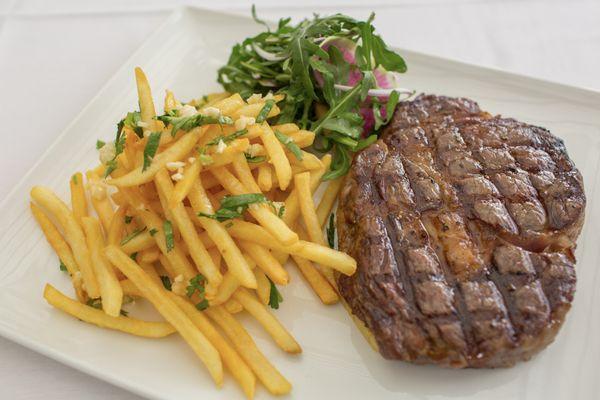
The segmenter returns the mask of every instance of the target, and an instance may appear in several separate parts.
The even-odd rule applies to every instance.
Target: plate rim
[[[232,11],[213,10],[193,5],[179,5],[173,9],[148,37],[133,51],[111,75],[97,92],[73,118],[12,188],[0,201],[0,214],[4,210],[27,180],[52,153],[62,139],[102,95],[127,66],[132,63],[142,51],[152,43],[166,28],[175,23],[188,13],[204,12],[224,16],[243,19],[251,18]],[[155,400],[163,400],[164,397],[151,391],[144,386],[131,384],[125,379],[104,370],[95,369],[89,363],[70,356],[60,351],[25,336],[20,336],[18,331],[8,326],[0,325],[0,336],[17,344],[85,374],[140,396]],[[468,62],[418,51],[392,46],[393,50],[415,57],[427,59],[440,64],[448,64],[458,68],[475,70],[489,74],[493,74],[502,78],[516,79],[523,86],[540,86],[565,92],[569,92],[576,96],[588,97],[600,104],[600,90],[568,84],[524,74],[509,71],[497,67]],[[268,23],[275,24],[275,22],[267,19]]]

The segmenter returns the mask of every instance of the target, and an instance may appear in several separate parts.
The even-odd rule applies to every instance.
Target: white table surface
[[[0,199],[4,198],[55,138],[127,58],[166,17],[172,8],[180,4],[190,4],[248,14],[251,2],[236,0],[207,1],[111,0],[100,2],[76,0],[58,0],[51,2],[40,0],[0,0],[0,112],[2,148],[0,163]],[[260,15],[272,20],[287,15],[297,19],[316,13],[342,12],[358,17],[366,17],[371,10],[377,13],[376,26],[387,42],[402,47],[560,82],[600,90],[600,1],[578,0],[521,1],[513,0],[376,0],[372,1],[358,0],[255,0]],[[140,398],[56,362],[6,340],[0,338],[0,399],[114,399],[131,400]]]

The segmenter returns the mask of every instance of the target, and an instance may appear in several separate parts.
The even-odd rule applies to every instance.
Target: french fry
[[[79,267],[85,287],[86,291],[91,298],[95,298],[99,297],[99,292],[98,283],[96,279],[90,257],[89,251],[86,244],[84,235],[81,227],[71,212],[63,202],[49,189],[39,186],[34,186],[31,191],[31,196],[40,206],[48,211],[55,217],[65,233],[65,237],[73,253],[76,262]]]
[[[184,173],[184,177],[181,181],[177,182],[173,191],[169,199],[169,208],[175,208],[177,204],[182,202],[187,196],[193,185],[195,181],[199,175],[202,168],[202,165],[198,157],[189,167],[185,169]]]
[[[292,179],[292,171],[290,163],[285,153],[282,143],[280,143],[271,129],[265,122],[261,126],[263,130],[261,137],[261,139],[266,149],[270,159],[270,161],[273,165],[277,176],[279,186],[281,190],[286,190]]]
[[[283,244],[288,245],[297,242],[299,236],[289,228],[282,219],[277,216],[269,209],[267,205],[259,205],[249,209],[250,214],[266,229],[270,232]],[[222,167],[211,170],[211,171],[225,189],[234,195],[238,195],[248,193],[248,191],[240,181],[235,178],[227,169]]]
[[[109,228],[107,232],[107,243],[116,245],[120,243],[122,239],[122,234],[125,227],[125,218],[127,211],[127,206],[120,206],[114,214],[111,220]]]
[[[298,242],[291,245],[284,246],[273,236],[262,227],[258,225],[245,221],[235,220],[230,222],[231,226],[227,228],[230,235],[236,239],[255,243],[267,248],[292,255],[296,255],[325,266],[328,266],[341,272],[347,275],[352,275],[356,269],[356,261],[351,257],[345,253],[332,249],[328,247],[303,240],[299,240]]]
[[[242,305],[236,300],[234,298],[230,298],[228,301],[223,304],[223,307],[231,314],[236,314],[240,312],[244,309]]]
[[[47,240],[65,266],[71,278],[77,298],[84,303],[87,301],[87,296],[82,287],[82,283],[81,274],[75,260],[71,250],[69,246],[63,238],[52,222],[43,212],[40,208],[33,203],[30,203],[31,211],[42,230]]]
[[[268,164],[264,163],[259,165],[258,170],[258,185],[261,191],[266,192],[270,191],[273,187],[271,167]]]
[[[327,223],[328,218],[334,205],[340,190],[344,182],[343,178],[339,178],[329,181],[328,185],[324,192],[320,202],[316,210],[318,221],[321,228],[324,228]]]
[[[317,170],[322,169],[323,165],[321,161],[318,157],[313,154],[309,153],[305,151],[301,151],[302,156],[301,160],[297,159],[295,155],[290,152],[285,152],[289,160],[292,167],[299,166],[306,170]]]
[[[282,218],[288,226],[293,226],[300,213],[299,201],[297,195],[297,191],[294,187],[285,201],[285,212]],[[322,169],[311,172],[311,177],[310,181],[311,185],[311,192],[314,192],[318,187],[321,181],[321,177],[325,174],[331,163],[331,156],[328,154],[322,158],[323,167]]]
[[[279,395],[288,394],[291,390],[291,385],[267,359],[260,351],[253,340],[241,324],[230,314],[220,306],[208,308],[206,312],[212,320],[216,322],[225,333],[241,356],[263,384],[272,394]]]
[[[165,167],[167,163],[177,161],[183,159],[194,147],[200,138],[206,130],[206,126],[192,129],[180,138],[165,150],[157,154],[153,159],[151,164],[143,171],[141,166],[136,167],[135,169],[120,177],[107,180],[107,183],[114,186],[125,187],[140,185],[151,181],[159,170]]]
[[[337,294],[331,286],[326,278],[315,268],[310,261],[298,256],[292,256],[293,259],[303,276],[323,303],[328,305],[337,303],[339,299]]]
[[[206,278],[210,286],[216,290],[222,280],[222,275],[199,238],[197,233],[181,201],[171,210],[172,217],[188,247],[189,253],[197,268]],[[173,191],[173,185],[166,170],[162,169],[155,175],[155,182],[159,192],[164,198],[171,198]]]
[[[218,221],[208,218],[196,217],[212,241],[217,246],[227,265],[229,270],[243,286],[251,288],[256,288],[256,282],[250,267],[242,255],[239,249],[224,227]],[[197,213],[214,214],[214,210],[211,204],[206,192],[202,186],[202,182],[199,176],[193,185],[188,196],[193,209]]]
[[[304,148],[309,146],[313,144],[315,137],[314,132],[305,130],[299,130],[289,133],[288,135],[299,147]]]
[[[307,230],[308,235],[311,241],[321,245],[325,245],[325,241],[323,235],[322,230],[317,217],[310,186],[310,173],[307,172],[295,175],[294,180],[295,189],[297,192],[302,217]]]
[[[261,304],[255,296],[244,288],[240,288],[232,295],[261,325],[272,338],[279,347],[286,352],[295,354],[303,352],[301,347],[293,337],[277,319],[272,313],[268,311],[264,304]]]
[[[176,329],[205,365],[217,385],[221,386],[223,379],[223,371],[221,359],[219,353],[206,337],[190,319],[169,296],[165,289],[152,280],[134,261],[117,246],[109,245],[104,252],[109,261],[134,283],[147,300],[149,300],[161,315]]]
[[[110,199],[107,194],[105,186],[101,183],[100,178],[91,170],[86,172],[89,188],[90,186],[90,197],[92,205],[102,224],[105,231],[109,230],[110,225],[114,212]]]
[[[87,204],[83,179],[82,173],[78,172],[71,176],[70,182],[71,202],[73,213],[77,221],[81,222],[81,218],[88,215]]]
[[[185,255],[178,246],[174,246],[170,251],[167,247],[166,239],[163,226],[163,222],[159,216],[148,210],[137,210],[137,214],[143,221],[148,231],[154,231],[155,233],[152,237],[162,253],[169,261],[175,272],[175,276],[182,275],[186,280],[190,280],[197,274]]]
[[[203,313],[199,311],[188,301],[170,292],[169,296],[198,328],[218,351],[222,358],[224,364],[240,385],[245,394],[248,399],[253,399],[256,382],[256,377],[250,368],[240,356],[227,342],[215,328],[207,317]]]
[[[245,103],[241,96],[237,92],[229,97],[218,101],[211,106],[220,110],[223,115],[231,117],[237,110],[245,104]]]
[[[288,136],[293,133],[299,131],[299,126],[294,123],[283,123],[285,124],[273,125],[271,129],[276,130]]]
[[[154,104],[151,92],[151,89],[146,76],[142,69],[136,66],[135,70],[135,74],[138,96],[138,100],[140,108],[140,112],[141,120],[145,123],[150,125],[150,128],[153,128],[154,122],[154,118],[156,115]]]
[[[245,186],[246,190],[260,194],[261,190],[255,180],[249,167],[245,157],[243,154],[238,154],[233,160],[233,168],[239,179],[241,183]]]
[[[73,300],[63,294],[49,284],[46,284],[44,291],[44,297],[49,304],[58,309],[82,321],[104,328],[116,330],[138,336],[150,338],[161,338],[170,335],[176,331],[168,322],[154,322],[144,321],[130,317],[119,316],[115,317],[106,314],[102,311]]]
[[[122,250],[126,253],[129,254],[137,253],[144,250],[154,247],[156,245],[156,241],[150,232],[151,229],[147,229],[134,237],[126,243],[121,245]],[[113,244],[112,242],[108,244]]]
[[[149,263],[151,264],[159,260],[160,252],[159,248],[154,247],[154,248],[144,250],[139,254],[138,259],[140,263]]]
[[[238,109],[232,114],[232,118],[237,119],[241,117],[241,116],[248,117],[256,118],[265,105],[265,102],[259,102],[257,103],[244,105]],[[280,110],[276,104],[274,104],[266,117],[269,118],[276,116],[280,113]]]
[[[255,269],[254,272],[256,277],[257,283],[257,290],[256,288],[257,296],[263,305],[268,305],[270,298],[270,283],[267,277],[263,271],[259,269]]]
[[[263,270],[268,277],[275,283],[285,285],[289,283],[289,276],[287,272],[278,261],[274,258],[270,252],[263,247],[253,242],[239,241],[238,242],[243,251],[247,253],[256,263],[259,268]]]
[[[176,100],[174,95],[172,91],[166,89],[165,94],[164,105],[164,109],[165,113],[168,113],[175,109],[180,105],[178,101]]]
[[[122,304],[123,293],[115,272],[112,267],[105,258],[102,252],[105,245],[104,239],[99,221],[92,217],[82,217],[82,225],[84,229],[91,258],[95,273],[99,286],[100,295],[102,299],[102,307],[105,313],[111,316],[115,317],[119,316]]]

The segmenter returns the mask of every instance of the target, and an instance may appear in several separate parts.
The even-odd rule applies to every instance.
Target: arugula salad
[[[233,46],[228,62],[218,70],[218,81],[228,92],[238,93],[245,99],[256,93],[264,95],[272,93],[285,95],[276,123],[296,122],[301,128],[313,131],[317,136],[312,148],[317,152],[332,152],[333,158],[330,169],[324,176],[323,180],[334,179],[346,174],[350,166],[352,153],[359,151],[375,141],[381,128],[388,123],[398,102],[402,99],[412,96],[415,92],[399,87],[399,76],[408,69],[402,57],[390,49],[379,35],[375,33],[373,25],[374,13],[365,22],[340,14],[324,17],[316,15],[293,26],[289,18],[281,18],[274,29],[257,17],[254,5],[251,12],[254,20],[265,27],[265,31]]]

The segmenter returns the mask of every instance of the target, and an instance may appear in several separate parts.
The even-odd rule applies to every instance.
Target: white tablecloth
[[[242,0],[208,1],[111,0],[100,2],[77,0],[60,0],[49,2],[41,0],[0,0],[0,111],[2,150],[0,161],[0,199],[4,198],[57,136],[123,62],[166,17],[172,8],[183,3],[247,14],[251,3]],[[288,15],[298,19],[316,13],[342,12],[358,17],[366,17],[371,10],[377,12],[376,27],[389,43],[398,46],[574,85],[600,89],[600,2],[585,0],[518,1],[514,0],[373,0],[302,0],[255,0],[260,15],[272,19]],[[0,338],[0,399],[113,399],[130,400],[138,397],[67,367],[6,340]]]

